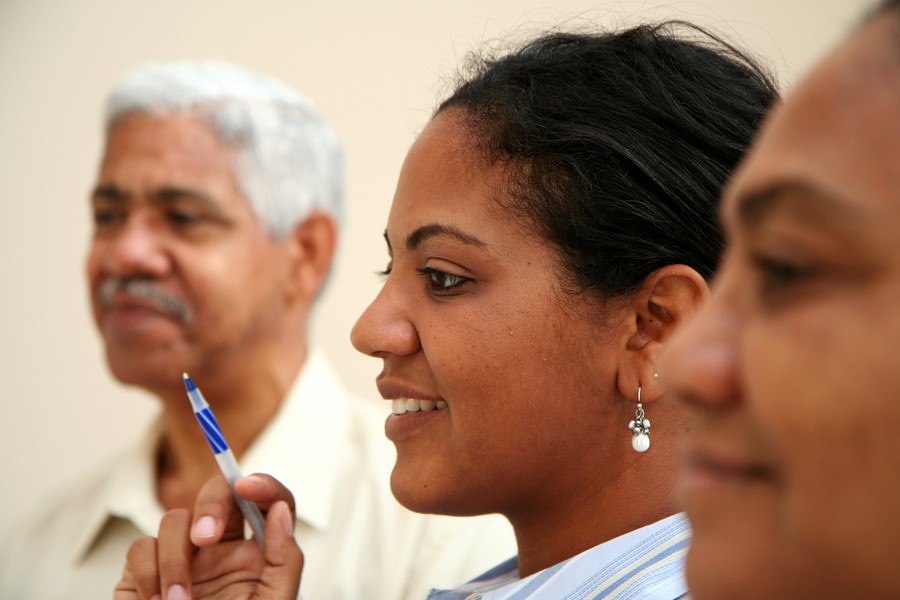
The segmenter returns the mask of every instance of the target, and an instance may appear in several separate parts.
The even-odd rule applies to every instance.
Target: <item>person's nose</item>
[[[170,268],[171,263],[165,235],[155,223],[152,217],[138,214],[131,214],[113,231],[105,232],[94,239],[92,253],[98,253],[101,269],[108,274],[120,277],[160,277],[166,274]]]
[[[740,320],[735,300],[725,281],[723,286],[714,286],[712,297],[696,316],[675,333],[664,351],[660,371],[665,386],[678,400],[696,408],[708,409],[725,408],[740,401],[741,395],[738,337]]]
[[[389,355],[405,356],[414,354],[420,350],[420,340],[415,326],[410,316],[408,295],[404,294],[402,288],[394,283],[389,277],[377,296],[358,319],[351,331],[351,342],[358,351],[371,356],[383,358]]]

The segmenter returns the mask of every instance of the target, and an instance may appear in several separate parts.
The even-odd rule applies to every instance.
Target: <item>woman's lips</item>
[[[385,424],[385,436],[394,443],[408,439],[421,433],[433,423],[438,420],[443,418],[448,411],[446,408],[427,411],[421,411],[407,412],[400,414],[392,414],[387,417]]]
[[[687,453],[684,461],[682,478],[684,487],[743,486],[772,482],[772,470],[761,463],[743,458],[727,458],[722,454],[716,454],[695,450]]]
[[[447,403],[442,400],[436,400],[400,397],[391,399],[392,413],[387,419],[385,425],[385,434],[391,441],[395,442],[407,439],[418,434],[432,422],[447,411]]]

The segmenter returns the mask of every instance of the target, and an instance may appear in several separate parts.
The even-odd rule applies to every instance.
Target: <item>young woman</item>
[[[393,406],[385,431],[398,450],[391,488],[400,503],[416,511],[458,515],[503,513],[515,529],[519,556],[455,590],[431,594],[434,598],[497,597],[562,598],[627,594],[636,598],[678,598],[686,592],[681,570],[690,530],[673,501],[677,440],[685,428],[687,411],[666,397],[657,375],[660,350],[673,332],[709,295],[705,280],[714,270],[722,243],[716,220],[717,199],[732,169],[740,161],[776,91],[764,72],[740,51],[685,24],[668,23],[607,34],[548,34],[507,55],[478,62],[439,109],[413,145],[403,165],[385,233],[389,258],[383,290],[358,321],[352,336],[356,348],[384,361],[377,389]],[[234,576],[222,557],[234,549],[256,558],[243,572],[248,591],[262,597],[293,597],[302,562],[293,542],[277,524],[291,511],[275,499],[287,496],[270,479],[256,478],[242,483],[241,492],[270,509],[265,555],[244,544],[239,518],[229,516],[229,491],[218,481],[200,496],[195,514],[170,515],[161,525],[159,541],[147,539],[133,546],[117,598],[147,597],[174,584],[193,590],[194,597],[215,597]],[[210,526],[192,541],[205,547],[193,556],[188,534],[192,522]]]

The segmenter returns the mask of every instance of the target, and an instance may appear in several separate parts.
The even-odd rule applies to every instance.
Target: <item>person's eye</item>
[[[124,219],[125,214],[124,211],[110,208],[95,207],[93,210],[93,221],[96,228],[106,228]]]
[[[196,225],[202,222],[205,219],[200,215],[194,213],[183,211],[177,211],[173,210],[168,212],[166,216],[169,221],[175,225],[181,227]]]
[[[430,267],[426,267],[418,270],[426,279],[428,285],[431,292],[437,295],[451,295],[459,291],[460,287],[471,281],[470,279],[462,276],[451,274]]]
[[[809,279],[815,274],[815,270],[812,266],[771,256],[759,255],[754,258],[754,265],[759,277],[759,288],[763,299],[771,299],[781,293],[786,293]]]
[[[376,274],[383,277],[386,277],[391,274],[393,264],[392,261],[389,261],[386,267],[382,270],[376,271]]]

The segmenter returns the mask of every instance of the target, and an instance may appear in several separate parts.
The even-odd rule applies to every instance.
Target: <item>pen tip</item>
[[[188,392],[195,390],[196,388],[195,384],[187,374],[188,373],[183,373],[183,376],[184,384]]]

